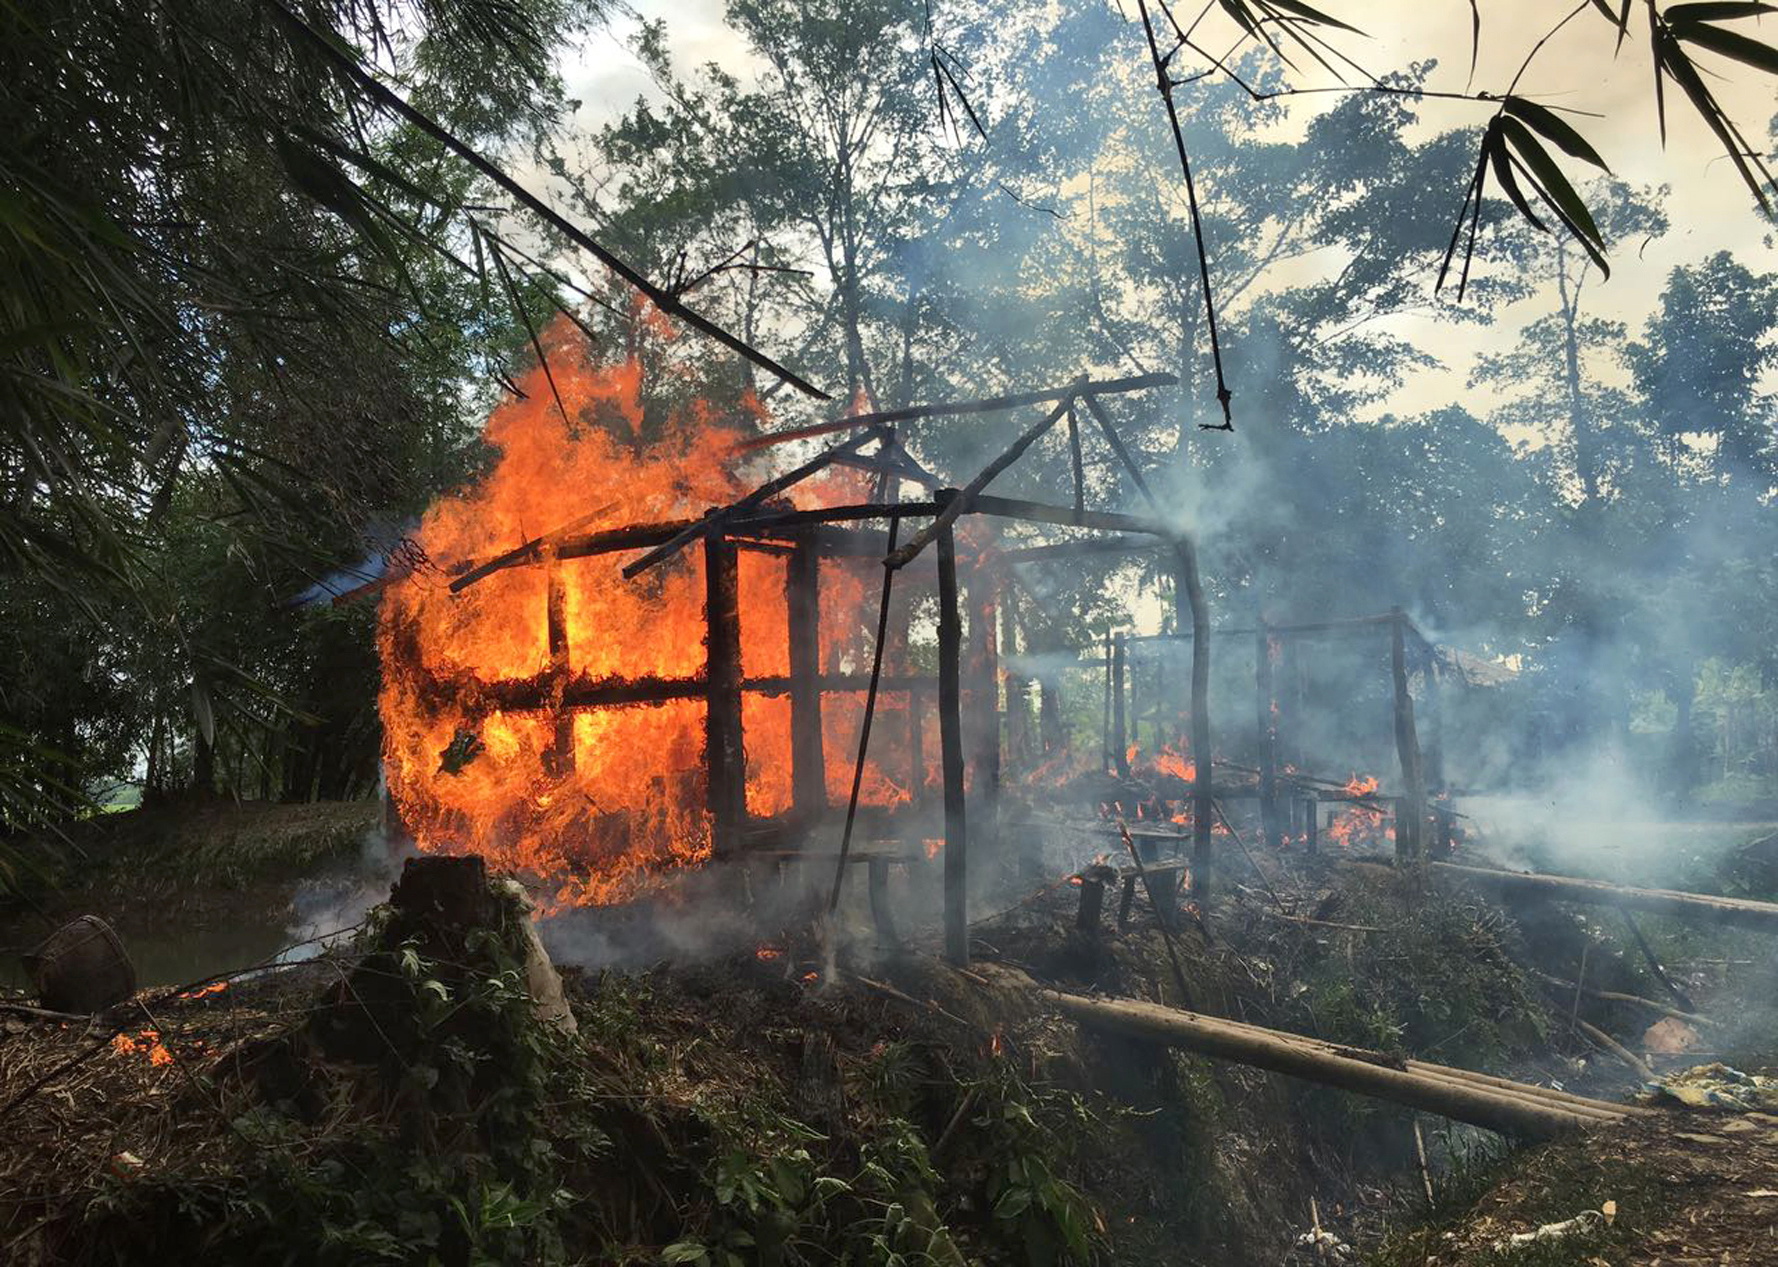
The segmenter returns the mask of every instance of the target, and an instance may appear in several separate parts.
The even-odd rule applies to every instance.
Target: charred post
[[[734,545],[719,533],[711,533],[705,543],[707,681],[706,762],[708,777],[708,805],[712,818],[712,844],[718,856],[737,850],[746,816],[745,791],[745,765],[742,730],[742,680],[738,598],[737,554]]]
[[[566,603],[566,585],[561,562],[551,548],[547,556],[547,579],[546,620],[550,674],[558,692],[568,679],[571,670]],[[574,719],[572,713],[559,707],[554,719],[551,745],[544,758],[545,769],[552,775],[561,776],[570,772],[574,765]]]
[[[820,613],[819,609],[820,557],[810,542],[803,541],[788,558],[786,568],[786,592],[790,689],[792,789],[793,811],[799,822],[811,822],[821,814],[827,804],[821,706],[819,647]]]
[[[1405,618],[1398,607],[1391,623],[1391,663],[1394,699],[1394,728],[1404,793],[1397,804],[1395,830],[1397,862],[1418,867],[1425,859],[1424,839],[1425,795],[1420,749],[1416,732],[1412,698],[1409,689],[1405,642]]]
[[[937,535],[938,591],[938,693],[943,781],[945,835],[944,858],[944,921],[946,957],[955,965],[966,965],[969,959],[967,901],[967,825],[965,799],[965,757],[961,712],[961,647],[962,637],[954,538],[948,526]]]
[[[1258,741],[1259,790],[1263,840],[1267,847],[1276,850],[1282,846],[1282,833],[1277,781],[1278,752],[1277,701],[1275,686],[1274,635],[1263,617],[1258,620],[1255,635],[1256,726]]]
[[[1192,631],[1192,660],[1189,703],[1191,753],[1194,767],[1192,826],[1193,841],[1192,862],[1193,896],[1207,910],[1212,878],[1212,829],[1215,810],[1212,777],[1212,755],[1208,700],[1211,634],[1207,607],[1201,583],[1194,543],[1182,536],[1175,541],[1175,632]]]

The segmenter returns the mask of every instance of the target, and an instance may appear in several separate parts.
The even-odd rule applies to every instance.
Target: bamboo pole
[[[1096,999],[1041,988],[1038,994],[1076,1022],[1381,1098],[1502,1132],[1539,1139],[1604,1125],[1630,1117],[1635,1110],[1605,1102],[1542,1094],[1543,1089],[1468,1077],[1463,1071],[1418,1063],[1402,1070],[1368,1053],[1344,1054],[1343,1050],[1282,1032],[1131,1000]]]
[[[1671,890],[1628,887],[1597,880],[1434,862],[1429,869],[1435,878],[1468,883],[1509,896],[1618,907],[1778,933],[1778,904]],[[1392,869],[1376,863],[1353,860],[1341,863],[1344,867],[1386,874]]]
[[[1278,740],[1276,714],[1276,696],[1272,650],[1273,638],[1263,617],[1258,621],[1254,640],[1255,656],[1255,710],[1259,749],[1259,788],[1263,843],[1274,851],[1282,845],[1277,794]]]
[[[1126,710],[1126,657],[1122,633],[1113,633],[1111,637],[1111,727],[1110,750],[1112,768],[1121,779],[1129,779],[1132,773],[1128,755],[1128,740]]]
[[[918,419],[998,412],[1035,404],[1044,404],[1064,399],[1084,390],[1104,394],[1124,393],[1177,384],[1176,375],[1156,373],[1109,380],[1086,381],[1078,380],[1062,386],[977,400],[937,403],[857,415],[759,436],[743,442],[739,451],[746,452],[788,441],[807,438],[860,427],[879,426]]]
[[[933,522],[922,529],[903,546],[891,553],[886,561],[889,567],[898,569],[904,566],[935,540],[940,532],[950,527],[960,515],[972,509],[972,501],[994,479],[1012,465],[1067,412],[1075,397],[1071,394],[1036,423],[1029,427],[1009,446],[989,463],[960,490],[944,499],[945,503]]]

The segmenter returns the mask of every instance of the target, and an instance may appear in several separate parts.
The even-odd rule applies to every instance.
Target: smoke
[[[287,936],[292,948],[279,957],[283,963],[310,959],[348,938],[375,906],[385,902],[406,860],[419,854],[411,839],[389,830],[386,820],[362,835],[356,857],[323,874],[304,881],[293,893]]]

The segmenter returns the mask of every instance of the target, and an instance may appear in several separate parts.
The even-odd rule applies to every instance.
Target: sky
[[[1624,321],[1633,336],[1656,305],[1669,270],[1727,248],[1761,271],[1778,269],[1768,226],[1710,131],[1669,85],[1667,145],[1659,143],[1647,47],[1635,8],[1631,38],[1614,57],[1611,35],[1595,12],[1584,12],[1547,41],[1515,90],[1546,105],[1594,112],[1603,117],[1571,119],[1621,178],[1635,185],[1669,185],[1670,232],[1652,243],[1626,242],[1611,246],[1612,278],[1594,282],[1589,307],[1594,314]],[[684,67],[713,61],[745,79],[754,67],[745,49],[724,25],[722,0],[631,0],[630,10],[587,36],[561,65],[569,96],[582,102],[569,126],[590,131],[653,91],[648,76],[626,43],[644,19],[665,18],[674,58]],[[1465,0],[1320,0],[1319,8],[1365,30],[1366,36],[1341,37],[1340,48],[1377,73],[1431,57],[1439,61],[1427,87],[1461,92],[1470,78],[1471,8]],[[1460,398],[1474,356],[1508,347],[1518,326],[1550,307],[1546,296],[1535,296],[1505,311],[1493,326],[1460,328],[1426,319],[1401,319],[1394,328],[1434,351],[1445,367],[1419,373],[1381,407],[1410,415]],[[1544,0],[1480,0],[1483,24],[1473,88],[1504,91],[1535,41],[1567,11]],[[1778,81],[1732,62],[1709,63],[1723,73],[1713,84],[1734,120],[1755,143],[1771,144],[1768,123],[1778,111]],[[1487,109],[1471,103],[1427,101],[1421,105],[1421,134],[1476,123]],[[1288,103],[1298,124],[1337,99],[1322,95]],[[1139,25],[1131,24],[1130,56],[1145,58]],[[1769,42],[1778,36],[1778,19],[1764,30],[1739,22]],[[1179,5],[1182,20],[1196,12],[1197,5]],[[1118,3],[1114,0],[1058,0],[1062,3]]]

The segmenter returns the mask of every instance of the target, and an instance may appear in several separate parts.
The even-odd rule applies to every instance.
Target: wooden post
[[[1281,846],[1280,808],[1277,789],[1278,741],[1272,632],[1263,617],[1258,620],[1255,637],[1256,724],[1259,748],[1259,790],[1263,841],[1269,849],[1278,850]]]
[[[821,704],[819,650],[819,556],[810,541],[801,541],[786,562],[786,594],[790,688],[792,789],[794,814],[798,821],[809,824],[827,807]]]
[[[1100,929],[1106,881],[1116,875],[1110,868],[1101,865],[1087,868],[1078,876],[1080,893],[1076,921],[1077,930],[1088,933],[1096,933]]]
[[[1416,732],[1412,698],[1409,690],[1405,646],[1405,616],[1395,607],[1391,624],[1391,661],[1394,697],[1394,727],[1404,793],[1397,801],[1395,825],[1397,862],[1420,867],[1425,861],[1424,840],[1425,792],[1420,751]]]
[[[892,906],[888,897],[888,859],[873,855],[868,862],[868,896],[874,924],[882,943],[893,946],[899,944],[900,939],[893,921]]]
[[[1306,838],[1307,848],[1310,853],[1318,852],[1320,821],[1319,800],[1312,795],[1303,800],[1307,818],[1306,827]]]
[[[944,919],[946,956],[953,965],[963,966],[969,962],[967,904],[967,829],[965,799],[965,760],[961,719],[961,623],[959,607],[954,538],[948,524],[937,536],[939,617],[938,622],[938,660],[940,728],[944,794],[945,845],[944,852]]]
[[[1189,626],[1192,636],[1192,664],[1189,709],[1191,754],[1195,767],[1192,801],[1193,839],[1192,869],[1193,895],[1202,910],[1207,912],[1212,880],[1212,829],[1215,810],[1212,776],[1213,759],[1208,700],[1211,637],[1208,611],[1199,576],[1195,546],[1187,537],[1175,541],[1175,630],[1182,634]]]
[[[1111,658],[1111,684],[1112,714],[1110,743],[1113,768],[1120,778],[1130,779],[1131,771],[1127,748],[1128,741],[1126,711],[1126,644],[1124,634],[1113,634]]]
[[[566,613],[566,587],[561,563],[552,548],[547,555],[546,575],[547,579],[546,619],[550,673],[556,684],[565,683],[570,671],[570,651]],[[544,761],[546,772],[555,776],[565,775],[574,769],[573,713],[560,709],[555,715],[552,742]]]
[[[708,804],[712,819],[712,847],[719,856],[736,851],[745,819],[745,762],[742,731],[742,675],[739,628],[737,555],[733,544],[719,533],[712,533],[705,542],[707,687],[706,758],[708,777]]]

